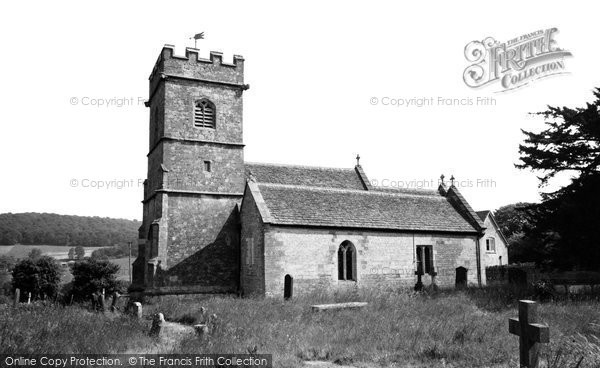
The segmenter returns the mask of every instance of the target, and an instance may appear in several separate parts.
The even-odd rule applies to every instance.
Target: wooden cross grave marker
[[[528,300],[519,300],[519,318],[509,318],[509,333],[519,336],[520,364],[521,367],[538,368],[539,343],[549,343],[549,327],[543,324],[537,323],[537,307],[535,302]]]

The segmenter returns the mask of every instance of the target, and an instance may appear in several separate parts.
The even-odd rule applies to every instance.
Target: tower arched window
[[[356,250],[353,244],[349,241],[345,241],[340,244],[338,251],[338,280],[349,280],[356,281]]]
[[[194,126],[198,127],[213,128],[213,130],[216,126],[216,112],[215,105],[207,99],[203,99],[195,101],[194,106]]]

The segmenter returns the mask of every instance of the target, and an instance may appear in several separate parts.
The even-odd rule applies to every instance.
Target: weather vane
[[[197,41],[200,39],[204,39],[204,32],[203,32],[195,34],[192,38],[191,36],[190,39],[194,39],[194,48],[198,49],[197,48]]]

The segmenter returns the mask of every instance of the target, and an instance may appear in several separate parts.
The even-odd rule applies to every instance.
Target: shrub
[[[14,267],[16,263],[16,262],[15,258],[9,255],[0,255],[0,272],[11,272]]]
[[[45,296],[50,297],[55,296],[58,290],[61,276],[61,270],[59,265],[52,257],[46,256],[41,256],[35,259],[28,258],[24,259],[17,263],[12,272],[12,284],[13,288],[18,288],[25,292],[20,295],[24,298],[26,292],[30,292],[35,297]]]
[[[89,259],[77,262],[73,265],[72,272],[74,277],[73,281],[72,290],[75,299],[80,301],[88,298],[91,294],[104,290],[109,293],[120,290],[122,286],[117,282],[116,275],[119,269],[119,266],[108,261]]]
[[[533,283],[534,294],[536,298],[542,301],[546,301],[554,298],[555,294],[554,286],[551,281],[545,280],[540,280]]]

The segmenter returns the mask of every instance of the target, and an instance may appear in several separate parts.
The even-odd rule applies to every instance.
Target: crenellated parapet
[[[209,59],[201,58],[198,49],[192,48],[186,48],[185,56],[175,54],[173,45],[165,45],[162,50],[157,60],[149,78],[150,84],[150,94],[151,96],[161,80],[171,78],[185,79],[225,85],[247,89],[247,87],[244,83],[244,57],[235,54],[233,58],[233,63],[227,63],[223,61],[223,56],[221,52],[211,51]]]

